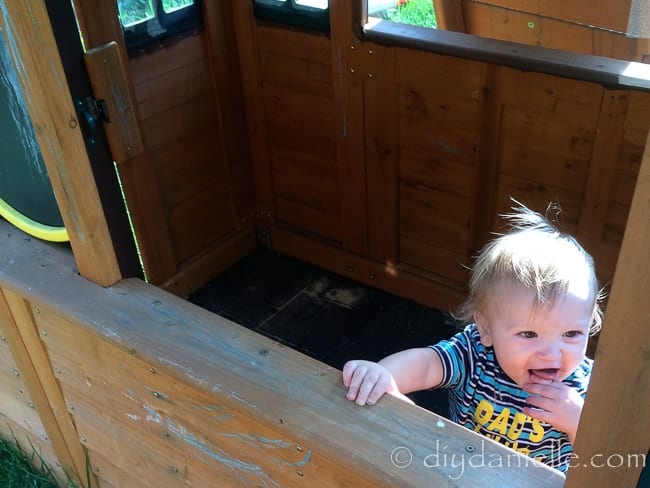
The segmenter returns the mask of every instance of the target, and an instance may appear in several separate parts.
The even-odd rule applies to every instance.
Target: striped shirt
[[[451,338],[430,347],[439,354],[443,367],[443,379],[439,387],[449,389],[450,418],[457,423],[542,462],[563,472],[567,470],[571,459],[572,447],[567,434],[553,428],[550,424],[523,414],[522,410],[527,404],[526,399],[529,394],[510,379],[498,364],[492,347],[486,347],[481,343],[477,327],[473,323]],[[593,361],[585,357],[578,367],[563,383],[575,388],[584,399],[590,378]]]

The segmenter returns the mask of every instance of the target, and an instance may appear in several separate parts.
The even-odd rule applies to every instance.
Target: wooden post
[[[95,97],[106,99],[109,106],[109,113],[118,113],[121,120],[113,116],[111,124],[106,124],[105,128],[112,155],[116,162],[123,190],[133,223],[140,253],[148,282],[158,285],[169,279],[178,271],[167,221],[160,200],[159,185],[145,138],[140,115],[135,96],[135,90],[129,69],[128,56],[119,21],[117,3],[94,0],[74,0],[75,11],[87,51],[86,61]]]
[[[121,279],[120,269],[82,137],[80,126],[73,104],[44,2],[36,0],[27,0],[23,2],[8,2],[1,0],[0,5],[0,26],[16,69],[26,103],[60,211],[69,236],[75,258],[81,275],[103,286],[108,286]]]
[[[602,238],[602,234],[606,219],[607,207],[615,179],[616,165],[618,153],[622,144],[624,133],[624,123],[628,107],[628,97],[625,92],[617,90],[607,90],[604,95],[603,101],[591,163],[589,167],[589,173],[585,191],[583,210],[580,220],[577,237],[582,244],[588,249]]]
[[[650,348],[648,292],[650,285],[650,260],[647,253],[650,248],[650,139],[649,135],[639,174],[613,282],[612,290],[595,360],[595,366],[576,440],[574,466],[569,470],[566,488],[590,486],[636,486],[649,448],[650,440],[650,417],[647,412],[650,401]]]
[[[243,91],[245,95],[244,102],[247,118],[248,134],[254,174],[257,209],[256,218],[262,222],[273,223],[275,218],[275,209],[267,130],[262,90],[259,80],[261,79],[256,38],[256,27],[252,2],[234,1],[232,6],[236,33]]]
[[[462,7],[462,0],[432,0],[436,17],[438,29],[460,32],[465,32],[465,24]]]
[[[365,64],[362,56],[356,55],[356,50],[364,47],[355,36],[355,17],[352,2],[345,0],[331,0],[329,4],[330,14],[330,31],[332,58],[332,77],[334,84],[334,103],[337,108],[336,135],[337,155],[339,174],[340,205],[342,234],[341,238],[344,249],[363,255],[368,254],[368,242],[366,188],[366,159],[364,140],[365,129],[364,122],[364,86],[365,80],[373,82],[375,74]]]
[[[62,393],[54,374],[47,354],[40,340],[30,305],[21,296],[7,289],[0,289],[0,318],[5,325],[6,339],[18,368],[25,379],[25,385],[32,399],[59,462],[66,473],[76,475],[78,481],[86,479],[85,455],[72,420],[68,413]],[[93,486],[98,485],[94,479]]]

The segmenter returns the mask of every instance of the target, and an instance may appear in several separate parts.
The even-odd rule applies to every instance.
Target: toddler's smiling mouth
[[[557,368],[546,368],[544,369],[528,369],[530,376],[531,374],[531,379],[537,378],[548,381],[553,381],[556,379],[559,369]]]

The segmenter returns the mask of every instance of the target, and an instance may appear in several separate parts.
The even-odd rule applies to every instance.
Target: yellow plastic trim
[[[19,212],[12,207],[0,197],[0,215],[12,224],[21,230],[37,238],[52,242],[65,242],[69,240],[67,232],[64,227],[55,227],[42,224],[33,220]]]

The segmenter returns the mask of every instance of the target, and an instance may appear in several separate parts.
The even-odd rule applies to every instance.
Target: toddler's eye
[[[529,339],[537,337],[537,335],[535,332],[531,331],[524,331],[519,333],[519,336],[524,338]]]
[[[581,336],[583,333],[581,331],[577,330],[572,330],[574,331],[568,331],[564,333],[564,336],[568,338],[575,338]]]

